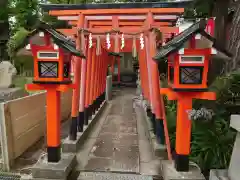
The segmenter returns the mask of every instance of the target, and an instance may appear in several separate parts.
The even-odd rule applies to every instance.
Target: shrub
[[[236,133],[229,128],[229,123],[218,114],[210,121],[193,121],[192,129],[191,152],[191,159],[199,165],[203,172],[207,172],[211,169],[220,169],[228,167],[234,142],[235,138],[234,138]]]

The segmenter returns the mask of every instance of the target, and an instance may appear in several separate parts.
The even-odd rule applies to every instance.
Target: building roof
[[[170,54],[177,51],[178,50],[183,46],[186,41],[187,41],[192,37],[197,34],[200,34],[209,40],[213,42],[213,47],[217,49],[219,51],[230,57],[232,55],[223,48],[220,45],[216,44],[216,42],[215,38],[214,38],[207,33],[205,32],[206,24],[207,24],[206,20],[201,19],[203,20],[198,21],[188,28],[181,33],[174,37],[171,41],[167,42],[164,46],[161,47],[155,56],[154,59],[158,61],[166,57]]]
[[[191,0],[185,0],[183,1],[172,1],[152,2],[142,2],[132,3],[134,2],[128,3],[111,3],[83,4],[40,4],[42,9],[45,11],[56,10],[74,10],[79,9],[77,10],[96,9],[122,9],[141,8],[183,8],[191,2],[193,1]]]
[[[46,23],[42,22],[40,22],[38,26],[34,30],[29,33],[21,45],[20,45],[14,50],[17,51],[18,51],[23,48],[28,44],[29,44],[29,40],[37,34],[37,33],[42,32],[46,32],[50,34],[55,44],[76,56],[78,56],[84,58],[85,58],[84,54],[83,53],[75,49],[76,45],[75,42],[61,33],[52,28],[51,26]]]

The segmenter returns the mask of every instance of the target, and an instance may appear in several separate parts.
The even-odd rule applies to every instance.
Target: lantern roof
[[[122,55],[120,53],[112,52],[107,53],[109,54],[109,56],[122,57]]]
[[[185,42],[187,41],[195,35],[199,34],[205,37],[205,38],[213,43],[212,47],[229,57],[231,57],[231,54],[226,50],[216,43],[216,39],[207,33],[205,30],[207,23],[208,22],[204,19],[201,20],[195,23],[176,36],[159,49],[155,57],[153,58],[157,61],[158,61],[166,57],[172,53],[175,52],[183,47]]]
[[[191,2],[193,1],[191,0],[184,0],[182,1],[170,1],[150,2],[144,2],[118,3],[106,3],[86,4],[40,4],[42,9],[45,11],[56,10],[74,10],[79,9],[77,10],[100,9],[130,9],[134,8],[138,9],[143,8],[183,8]]]
[[[57,31],[48,24],[44,22],[40,21],[40,22],[35,29],[28,34],[23,42],[19,46],[15,48],[15,51],[17,51],[29,44],[29,40],[34,36],[41,32],[44,32],[50,34],[52,39],[54,40],[52,41],[60,47],[76,56],[80,57],[85,58],[84,54],[76,49],[76,45],[74,41],[63,34],[61,32]]]

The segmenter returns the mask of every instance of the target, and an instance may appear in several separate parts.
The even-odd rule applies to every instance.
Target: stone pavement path
[[[82,180],[91,180],[95,179],[91,176],[97,176],[96,179],[128,179],[128,180],[135,179],[141,179],[146,180],[150,177],[146,175],[154,176],[153,180],[161,180],[161,177],[158,176],[160,168],[159,166],[160,160],[153,155],[152,149],[148,135],[148,131],[146,123],[138,108],[134,107],[133,103],[136,93],[136,88],[114,88],[113,99],[108,104],[97,122],[93,127],[87,138],[85,140],[77,154],[77,158],[78,164],[75,170],[69,177],[68,179],[75,180],[73,179]],[[130,177],[124,177],[128,175]]]
[[[126,90],[117,92],[117,97],[112,101],[112,105],[109,110],[108,114],[105,119],[102,126],[95,143],[92,148],[89,154],[89,159],[84,169],[88,171],[100,171],[123,172],[130,172],[139,173],[139,150],[138,141],[137,126],[136,115],[133,107],[133,103],[134,89],[130,89]]]

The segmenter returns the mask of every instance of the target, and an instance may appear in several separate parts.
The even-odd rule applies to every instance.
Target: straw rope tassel
[[[132,53],[133,58],[136,58],[137,56],[136,43],[136,38],[134,35],[133,40]]]

